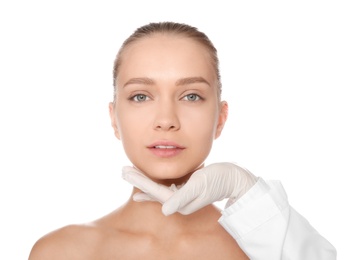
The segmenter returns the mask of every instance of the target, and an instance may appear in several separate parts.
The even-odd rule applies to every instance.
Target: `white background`
[[[207,33],[219,51],[223,86],[223,98],[230,103],[230,116],[223,134],[217,141],[207,163],[221,161],[236,161],[264,179],[280,179],[287,192],[291,205],[309,220],[313,226],[337,248],[339,259],[347,259],[346,246],[346,200],[347,118],[347,75],[347,10],[345,1],[225,1],[221,4],[216,1],[21,1],[2,1],[0,5],[0,179],[0,259],[27,259],[31,247],[38,238],[50,231],[68,224],[86,222],[105,215],[126,201],[132,187],[121,179],[121,166],[128,164],[119,142],[113,135],[108,116],[108,103],[112,98],[112,68],[115,55],[123,40],[136,28],[148,22],[169,20],[188,23]]]

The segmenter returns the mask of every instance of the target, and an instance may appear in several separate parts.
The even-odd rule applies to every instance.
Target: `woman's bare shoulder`
[[[101,243],[104,236],[102,231],[96,226],[92,224],[83,224],[79,225],[69,225],[53,231],[45,235],[38,240],[34,245],[30,253],[29,260],[35,260],[48,259],[52,260],[59,259],[88,259],[93,253],[93,248],[96,248],[96,245]]]

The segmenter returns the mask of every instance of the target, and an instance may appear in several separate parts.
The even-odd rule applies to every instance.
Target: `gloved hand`
[[[188,181],[180,187],[175,187],[175,185],[168,187],[154,182],[132,167],[123,167],[123,178],[139,189],[143,191],[143,193],[134,194],[134,200],[138,201],[155,200],[163,204],[162,210],[164,215],[170,215],[176,212],[186,215],[190,214],[214,202],[225,199],[229,199],[227,204],[231,204],[248,191],[257,181],[257,177],[245,169],[233,163],[215,163],[200,169],[193,173]]]

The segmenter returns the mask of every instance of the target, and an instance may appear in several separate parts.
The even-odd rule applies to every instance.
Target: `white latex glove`
[[[245,169],[233,163],[215,163],[198,170],[192,174],[187,183],[177,189],[174,185],[168,187],[154,182],[132,167],[123,167],[123,178],[145,193],[139,193],[134,195],[134,200],[138,201],[155,200],[163,204],[162,210],[164,215],[170,215],[176,212],[186,215],[190,214],[214,202],[229,198],[227,205],[230,205],[248,191],[257,181],[257,177]]]
[[[128,166],[124,166],[122,170],[122,177],[127,181],[134,186],[138,188],[142,191],[137,193],[133,196],[133,200],[140,202],[143,201],[157,201],[163,204],[166,201],[170,198],[177,189],[173,183],[170,187],[163,185],[159,184],[151,180],[138,170],[136,168]]]

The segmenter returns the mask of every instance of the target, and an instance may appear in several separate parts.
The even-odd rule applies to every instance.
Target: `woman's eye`
[[[185,96],[184,99],[184,100],[191,101],[197,101],[201,99],[201,97],[199,95],[195,94],[189,94]]]
[[[132,100],[136,102],[143,102],[147,100],[148,98],[146,95],[142,94],[139,94],[132,96],[131,99]]]

